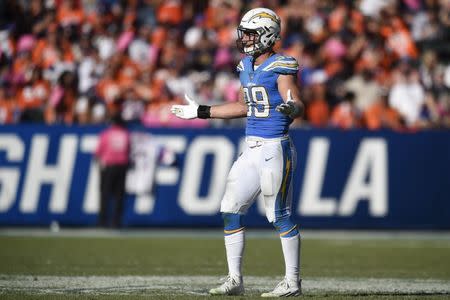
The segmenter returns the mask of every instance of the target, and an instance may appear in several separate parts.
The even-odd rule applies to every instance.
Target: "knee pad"
[[[276,220],[273,224],[275,228],[276,228],[280,235],[280,237],[291,237],[297,235],[299,232],[296,224],[294,224],[291,220],[289,216],[285,216],[287,217],[282,217],[276,218]]]
[[[262,169],[261,174],[260,181],[261,179],[261,191],[264,196],[270,196],[274,195],[273,177],[272,170],[267,168],[263,168],[265,169]]]
[[[225,235],[229,235],[243,230],[244,228],[242,224],[242,215],[233,213],[224,213],[223,212],[222,217],[224,221],[224,231]]]

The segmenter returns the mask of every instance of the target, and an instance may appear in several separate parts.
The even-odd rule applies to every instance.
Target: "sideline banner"
[[[290,132],[297,149],[298,161],[294,185],[294,201],[292,209],[295,221],[303,228],[352,229],[450,229],[450,131],[430,131],[411,134],[402,134],[385,131],[376,132],[362,131],[312,130],[297,129]],[[0,226],[45,226],[54,221],[67,226],[91,226],[96,224],[99,201],[99,180],[98,167],[92,159],[98,136],[103,127],[52,126],[19,125],[0,127]],[[152,129],[134,128],[133,132],[149,132],[156,143],[175,155],[175,162],[169,165],[159,163],[156,154],[154,164],[149,163],[154,181],[151,192],[127,195],[124,214],[124,226],[193,227],[221,227],[222,222],[219,210],[227,174],[244,143],[244,129]],[[268,227],[262,202],[257,198],[244,221],[247,227]]]

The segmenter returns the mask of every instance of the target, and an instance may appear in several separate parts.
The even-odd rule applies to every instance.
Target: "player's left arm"
[[[284,101],[284,103],[276,107],[276,110],[288,116],[293,119],[303,116],[304,112],[304,105],[300,98],[300,94],[299,89],[296,83],[296,76],[292,74],[280,74],[277,80],[278,90]]]

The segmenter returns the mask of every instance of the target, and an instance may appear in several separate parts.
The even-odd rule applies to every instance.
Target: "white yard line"
[[[157,294],[189,294],[206,295],[208,289],[220,283],[218,277],[214,276],[45,276],[11,275],[0,275],[0,292],[17,291],[33,294],[68,293],[99,294],[140,294],[144,293]],[[343,294],[445,294],[450,295],[450,281],[440,280],[407,279],[385,278],[380,279],[370,278],[330,278],[320,277],[303,279],[303,294],[312,294],[336,293]],[[244,278],[247,293],[257,293],[269,290],[277,284],[280,278],[248,276]]]
[[[0,228],[0,237],[5,236],[36,237],[77,237],[96,238],[101,237],[114,238],[118,237],[143,238],[151,237],[162,238],[216,238],[223,239],[223,232],[221,228],[211,229],[168,229],[152,228],[138,229],[108,230],[92,228],[64,228],[56,230],[57,231],[44,228]],[[353,240],[431,240],[450,241],[450,231],[388,231],[340,230],[301,230],[302,238],[307,239]],[[247,238],[270,238],[279,239],[275,230],[247,228],[246,233]]]

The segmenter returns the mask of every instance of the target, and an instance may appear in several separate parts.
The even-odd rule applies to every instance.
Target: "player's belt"
[[[248,146],[251,148],[259,147],[260,146],[264,144],[278,142],[289,139],[289,136],[287,135],[284,136],[275,138],[265,138],[254,136],[250,136],[246,137],[246,141]]]

